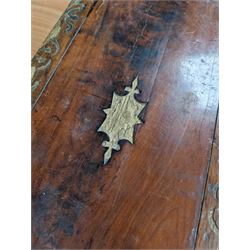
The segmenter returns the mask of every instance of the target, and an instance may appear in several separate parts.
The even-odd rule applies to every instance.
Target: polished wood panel
[[[219,189],[219,180],[218,176],[219,172],[219,122],[217,121],[216,131],[215,132],[215,136],[213,144],[212,149],[211,161],[209,165],[209,171],[207,183],[205,193],[204,200],[199,228],[197,240],[196,249],[219,249]]]
[[[61,16],[68,5],[70,1],[68,0],[32,0],[31,3],[32,11],[31,9],[32,16],[32,20],[31,24],[32,30],[32,56],[35,56],[34,55],[38,49],[42,46],[42,44],[59,18]]]
[[[32,243],[34,248],[63,248],[67,249],[100,248],[112,249],[133,248],[190,249],[195,246],[205,184],[207,177],[207,168],[211,152],[218,102],[217,84],[218,80],[218,2],[179,1],[99,1],[90,11],[86,20],[33,109],[32,116],[32,206],[33,210]],[[102,109],[110,106],[113,91],[124,95],[124,87],[129,85],[138,74],[141,93],[138,97],[139,101],[148,103],[140,118],[145,122],[136,127],[135,145],[123,141],[120,152],[115,152],[107,166],[103,166],[103,155],[105,150],[101,145],[106,136],[96,131],[106,117]]]

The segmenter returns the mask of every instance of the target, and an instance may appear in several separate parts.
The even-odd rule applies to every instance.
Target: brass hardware
[[[129,93],[124,96],[119,96],[114,91],[112,100],[111,107],[103,110],[106,114],[106,118],[102,124],[97,131],[106,133],[109,137],[109,141],[103,141],[102,146],[108,148],[104,155],[104,165],[108,162],[111,157],[113,149],[117,151],[120,150],[120,145],[118,144],[120,140],[128,140],[133,145],[133,141],[134,125],[142,123],[138,116],[143,109],[147,103],[141,103],[136,100],[134,96],[135,94],[139,94],[139,90],[137,89],[138,79],[138,75],[132,83],[132,87],[126,87],[125,90]]]

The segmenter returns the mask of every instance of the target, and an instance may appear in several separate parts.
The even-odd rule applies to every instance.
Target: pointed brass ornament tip
[[[104,155],[104,165],[107,164],[112,155],[112,150],[120,151],[120,145],[118,144],[120,140],[128,140],[132,145],[133,143],[134,126],[143,122],[138,117],[147,103],[140,103],[135,99],[134,95],[139,94],[139,89],[137,88],[138,82],[138,75],[133,81],[131,87],[125,87],[125,91],[128,92],[125,96],[119,96],[114,91],[112,100],[111,107],[103,110],[107,117],[97,131],[106,133],[109,138],[109,141],[103,141],[102,146],[108,148]]]

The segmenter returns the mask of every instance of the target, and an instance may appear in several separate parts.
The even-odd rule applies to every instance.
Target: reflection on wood
[[[62,59],[61,51],[54,57],[50,69],[32,78],[42,81],[33,94],[40,94],[32,112],[32,221],[32,248],[43,249],[193,249],[195,245],[210,154],[218,105],[218,1],[135,1],[98,1],[94,4],[88,4],[81,17],[83,23]],[[112,152],[112,158],[107,165],[103,166],[103,156],[106,150],[100,145],[106,138],[105,134],[96,132],[106,117],[103,110],[110,107],[114,90],[120,96],[126,95],[125,89],[139,74],[138,88],[142,92],[135,98],[142,103],[148,102],[147,107],[142,110],[140,117],[146,123],[135,126],[136,139],[134,145],[121,141],[122,150]],[[63,21],[58,39],[61,48],[70,41]],[[48,82],[42,92],[40,87],[43,82]]]

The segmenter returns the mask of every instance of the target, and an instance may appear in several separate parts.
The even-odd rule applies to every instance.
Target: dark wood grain
[[[217,121],[216,131],[215,132],[215,136],[213,144],[212,149],[211,161],[209,165],[209,171],[207,183],[205,192],[204,199],[199,227],[198,236],[197,238],[196,249],[219,249],[219,199],[219,180],[218,176],[219,172],[219,122]]]
[[[194,247],[196,238],[210,156],[218,102],[217,84],[218,78],[218,3],[198,1],[103,1],[94,6],[49,83],[34,107],[32,114],[32,222],[33,248],[81,249],[98,248],[114,249],[133,248],[189,249]],[[104,150],[101,144],[106,135],[95,132],[105,118],[103,109],[110,106],[113,91],[124,95],[124,87],[129,86],[137,74],[141,93],[138,97],[139,101],[148,103],[141,117],[145,123],[136,127],[135,144],[121,142],[121,151],[114,153],[107,167],[102,165]]]

